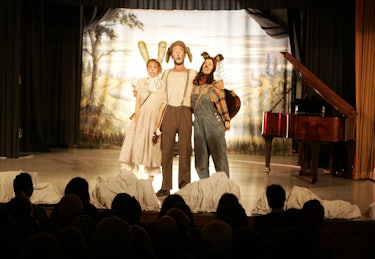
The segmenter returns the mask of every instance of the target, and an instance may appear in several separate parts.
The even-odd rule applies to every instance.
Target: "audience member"
[[[177,225],[175,221],[172,217],[165,215],[156,220],[156,222],[150,226],[149,231],[150,236],[153,250],[155,254],[156,258],[178,258],[178,251],[177,247],[178,241],[178,229]]]
[[[132,248],[133,254],[133,258],[140,259],[151,259],[156,258],[154,254],[150,236],[149,235],[145,228],[135,224],[131,226],[131,227],[133,238],[133,244]]]
[[[130,196],[129,194],[125,193],[120,193],[115,196],[115,197],[112,202],[111,207],[112,210],[115,214],[116,215],[125,220],[131,225],[138,224],[136,225],[141,224],[140,219],[141,219],[142,211],[141,207],[139,203],[135,198],[134,196]]]
[[[200,231],[202,242],[201,251],[197,258],[209,258],[216,259],[225,258],[230,258],[230,252],[233,236],[233,231],[230,225],[224,221],[215,219],[210,221],[203,225]]]
[[[13,183],[13,188],[15,196],[26,196],[29,200],[34,191],[33,183],[32,178],[30,174],[26,172],[22,172],[14,178]],[[46,211],[44,207],[41,206],[36,204],[32,204],[32,215],[38,220],[41,227],[45,227],[48,222],[48,216]]]
[[[6,204],[6,208],[13,221],[20,217],[27,216],[32,216],[32,205],[30,199],[25,196],[20,195],[14,197]]]
[[[48,229],[50,233],[54,235],[61,229],[67,226],[74,225],[74,221],[76,217],[82,215],[83,206],[81,200],[78,195],[74,194],[68,194],[63,196],[57,205],[53,209],[50,216],[50,223]]]
[[[331,233],[329,229],[326,228],[325,223],[325,211],[323,206],[319,200],[314,199],[308,201],[304,203],[303,207],[303,211],[304,210],[310,213],[311,213],[316,221],[318,229],[318,238],[320,243],[321,249],[321,258],[331,258],[333,251],[333,246],[334,246],[332,233]]]
[[[268,204],[271,210],[271,212],[265,215],[255,216],[254,219],[254,226],[271,227],[280,227],[284,225],[284,215],[285,211],[284,207],[286,199],[286,193],[284,189],[281,185],[276,184],[272,184],[266,187],[266,195]]]
[[[177,194],[169,194],[164,200],[161,206],[161,208],[159,212],[158,218],[160,218],[165,215],[165,214],[174,204],[179,203],[185,203],[185,201],[182,197],[181,195]]]
[[[219,219],[224,221],[231,225],[232,229],[235,230],[240,227],[243,227],[248,225],[248,217],[247,217],[245,209],[243,207],[239,202],[238,197],[231,193],[224,193],[221,197],[218,204],[216,211],[216,219]]]
[[[85,237],[81,230],[75,226],[66,226],[57,232],[56,237],[58,241],[59,247],[59,258],[64,259],[82,259],[89,258],[89,253],[88,246],[86,242]]]
[[[192,223],[188,215],[181,209],[176,207],[172,207],[167,211],[166,216],[169,216],[173,218],[176,224],[178,237],[177,238],[177,248],[178,254],[186,256],[188,255],[192,255],[195,248],[193,246],[194,240],[197,236],[195,227]]]
[[[89,185],[86,179],[85,179],[81,177],[75,177],[70,180],[66,186],[64,191],[64,195],[71,194],[76,194],[81,200],[83,207],[82,214],[90,216],[95,221],[97,220],[98,214],[99,213],[97,208],[91,203],[89,189]]]
[[[131,227],[126,221],[122,219],[117,216],[110,216],[101,219],[97,224],[94,232],[92,248],[93,258],[99,258],[97,259],[108,258],[131,258],[132,253],[132,243],[133,239]]]

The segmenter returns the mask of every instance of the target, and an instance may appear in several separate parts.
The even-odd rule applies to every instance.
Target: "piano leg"
[[[312,178],[312,184],[316,183],[318,179],[318,169],[319,155],[321,144],[321,142],[313,141],[309,142],[303,142],[302,145],[302,155],[301,153],[302,159],[300,160],[301,164],[301,170],[299,174],[302,175],[306,174],[308,171],[312,172],[313,177]]]
[[[266,146],[265,153],[265,167],[264,171],[267,173],[269,173],[271,171],[270,166],[271,151],[272,147],[273,136],[267,135],[263,135],[263,137],[265,141]]]

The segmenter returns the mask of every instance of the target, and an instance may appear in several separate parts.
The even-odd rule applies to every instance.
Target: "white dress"
[[[160,173],[161,161],[161,154],[160,139],[157,144],[153,144],[152,140],[154,128],[158,117],[160,108],[166,101],[165,83],[161,79],[153,78],[142,78],[137,81],[136,88],[140,97],[141,105],[139,112],[138,122],[136,126],[135,119],[132,120],[129,128],[126,132],[126,134],[120,154],[119,161],[127,164],[130,171],[139,165],[144,165],[146,174],[153,175]]]

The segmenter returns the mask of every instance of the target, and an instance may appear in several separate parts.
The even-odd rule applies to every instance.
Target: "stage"
[[[351,179],[346,179],[339,176],[334,176],[325,170],[319,170],[318,180],[315,184],[311,183],[312,175],[299,175],[299,167],[297,163],[298,156],[271,156],[271,170],[268,174],[264,171],[265,165],[265,157],[258,155],[228,154],[230,170],[230,179],[240,187],[241,195],[240,199],[249,217],[268,184],[279,184],[284,187],[288,195],[294,186],[305,187],[324,200],[343,200],[358,206],[363,214],[375,200],[374,182],[366,180],[355,181]],[[40,182],[48,182],[56,186],[59,191],[63,194],[65,186],[71,178],[79,176],[88,180],[91,191],[94,187],[98,176],[115,176],[119,174],[121,165],[118,161],[120,150],[116,149],[56,148],[50,152],[25,154],[18,159],[10,159],[4,158],[0,159],[0,173],[4,171],[16,171],[37,172]],[[178,190],[177,183],[177,155],[173,167],[173,188],[172,193]],[[162,176],[157,175],[154,180],[153,187],[156,192],[160,189]],[[194,168],[194,156],[192,156],[192,181],[199,180]],[[215,171],[211,162],[212,173]]]

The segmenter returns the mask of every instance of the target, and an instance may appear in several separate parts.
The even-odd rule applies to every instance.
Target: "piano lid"
[[[281,52],[282,55],[291,62],[294,66],[302,75],[302,77],[322,98],[336,109],[341,112],[348,117],[355,117],[357,114],[354,108],[336,93],[327,85],[316,76],[290,54],[287,52]]]

